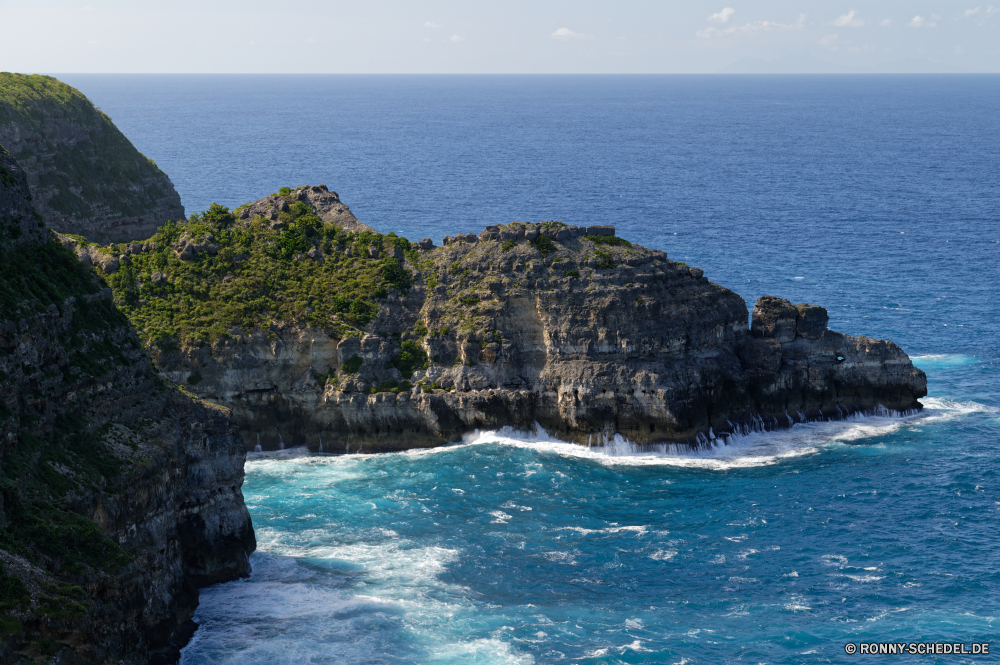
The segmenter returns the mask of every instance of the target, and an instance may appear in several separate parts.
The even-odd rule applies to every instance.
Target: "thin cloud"
[[[1000,11],[1000,9],[988,4],[985,8],[978,6],[974,8],[968,9],[961,13],[954,16],[954,20],[958,21],[965,20],[970,20],[981,26],[987,24],[987,18]]]
[[[833,21],[832,25],[839,27],[862,27],[865,22],[857,17],[858,12],[852,9],[846,14],[842,15]]]
[[[736,12],[732,7],[727,7],[716,13],[711,14],[708,18],[709,21],[715,22],[724,23],[728,22],[729,18]]]
[[[838,37],[835,33],[834,35],[829,35],[822,37],[819,41],[820,46],[821,46],[832,51],[835,51],[839,49]]]
[[[888,27],[892,24],[892,19],[888,18],[886,18],[879,22],[879,25],[883,27]]]
[[[917,14],[908,24],[909,27],[916,28],[924,28],[922,27],[934,28],[937,24],[933,20],[925,18]]]
[[[450,42],[461,42],[465,41],[465,38],[460,36],[461,35],[454,34],[456,35],[452,35],[449,39]]]
[[[558,29],[551,34],[550,38],[564,41],[573,40],[588,39],[589,35],[577,33],[565,27]]]
[[[441,24],[430,21],[426,21],[428,22],[425,22],[424,26],[428,28],[437,29],[443,27],[443,25]]]
[[[696,32],[696,36],[707,39],[727,35],[760,33],[763,32],[784,32],[802,29],[805,19],[805,14],[800,14],[798,21],[794,24],[786,24],[769,21],[758,21],[739,26],[733,26],[721,30],[711,27]]]

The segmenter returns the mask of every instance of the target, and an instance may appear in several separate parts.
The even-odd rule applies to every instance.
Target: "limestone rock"
[[[443,246],[422,255],[420,272],[436,280],[416,280],[404,295],[394,291],[381,305],[378,317],[356,335],[342,336],[292,321],[271,336],[255,331],[213,345],[156,355],[156,362],[166,375],[179,378],[198,366],[204,379],[194,389],[202,396],[234,409],[247,445],[277,446],[278,441],[316,446],[321,435],[327,451],[382,451],[445,444],[476,428],[532,428],[536,422],[561,439],[584,442],[618,432],[640,445],[665,441],[691,443],[745,427],[786,427],[795,420],[836,417],[882,408],[899,411],[921,408],[918,399],[926,394],[926,377],[893,342],[846,336],[828,330],[825,309],[766,296],[757,301],[750,330],[746,305],[740,296],[707,280],[702,271],[669,260],[664,252],[640,247],[600,246],[604,258],[596,261],[590,235],[612,235],[613,227],[581,227],[514,224],[489,226],[478,235],[464,232],[446,236]],[[408,377],[397,368],[404,344],[418,342],[430,364]],[[334,374],[325,385],[302,383],[301,378],[312,367]],[[553,237],[554,253],[543,256],[530,239],[544,232]],[[418,391],[400,382],[423,381]]]
[[[771,296],[763,296],[757,300],[752,315],[751,332],[755,337],[764,338],[773,338],[780,342],[791,342],[796,337],[796,321],[798,317],[798,311],[787,300]]]
[[[371,227],[358,221],[347,206],[341,202],[337,193],[328,190],[326,185],[300,187],[287,196],[275,195],[269,196],[237,209],[235,212],[240,219],[248,221],[258,217],[271,221],[271,228],[278,229],[283,227],[279,220],[279,213],[289,210],[289,202],[301,201],[310,207],[323,221],[337,225],[347,231],[374,231]]]
[[[826,309],[822,307],[805,304],[799,304],[795,306],[798,313],[798,317],[796,321],[796,331],[797,335],[807,339],[813,340],[820,339],[826,331],[829,320],[829,316]]]

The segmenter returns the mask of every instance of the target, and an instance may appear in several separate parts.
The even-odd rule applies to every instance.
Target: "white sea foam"
[[[678,551],[674,549],[659,549],[649,555],[650,559],[663,561],[672,559],[674,557],[678,554]]]
[[[920,368],[932,367],[934,368],[955,367],[968,365],[976,363],[977,359],[973,356],[962,354],[928,354],[912,356],[910,358],[914,365]]]
[[[488,444],[497,444],[529,449],[542,453],[585,459],[608,465],[662,465],[719,471],[776,464],[786,459],[814,454],[824,447],[886,435],[914,423],[928,424],[981,412],[997,412],[996,408],[973,402],[960,402],[939,398],[927,398],[922,411],[901,415],[894,414],[885,410],[873,415],[856,414],[840,420],[794,424],[790,429],[771,431],[751,432],[704,440],[698,449],[682,444],[662,444],[651,446],[639,446],[616,434],[601,445],[586,446],[557,440],[538,425],[532,433],[505,428],[494,431],[478,431],[465,435],[462,442],[439,448],[422,450],[420,454],[446,454],[458,447]]]
[[[609,527],[601,529],[589,529],[575,526],[567,527],[561,527],[556,530],[564,530],[573,531],[582,535],[599,534],[605,535],[610,534],[616,534],[626,532],[633,532],[639,535],[643,535],[647,532],[648,527],[643,525],[625,526],[620,526],[614,525]]]

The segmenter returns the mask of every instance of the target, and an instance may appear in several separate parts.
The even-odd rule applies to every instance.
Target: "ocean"
[[[895,340],[929,376],[929,394],[919,415],[797,425],[789,431],[748,436],[715,450],[641,452],[622,439],[600,449],[560,443],[543,432],[479,432],[437,450],[372,456],[308,454],[301,450],[249,455],[244,491],[259,541],[251,578],[202,590],[197,631],[181,663],[853,663],[844,645],[873,642],[991,642],[1000,653],[1000,470],[1000,75],[660,76],[219,76],[58,75],[90,97],[175,183],[189,214],[216,202],[233,207],[288,186],[323,183],[339,193],[361,221],[413,240],[517,220],[617,225],[619,235],[704,269],[707,276],[753,302],[765,293],[827,307],[835,331]],[[920,656],[921,663],[985,662],[978,656]]]

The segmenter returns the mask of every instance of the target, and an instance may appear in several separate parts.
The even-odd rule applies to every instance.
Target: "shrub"
[[[384,284],[394,287],[401,291],[408,289],[410,285],[411,274],[403,268],[402,263],[399,259],[390,258],[385,260],[382,267],[382,279]]]
[[[614,269],[616,266],[611,253],[607,251],[598,250],[594,252],[598,259],[598,268],[600,269],[607,270]]]
[[[428,356],[420,343],[415,340],[407,340],[402,342],[400,354],[390,364],[400,371],[407,380],[412,374],[415,369],[425,366],[427,364]]]
[[[398,382],[394,379],[382,382],[376,387],[369,388],[369,393],[390,392],[396,394],[403,392],[407,392],[412,388],[412,384],[407,381]]]
[[[363,363],[363,359],[359,356],[355,355],[348,359],[348,360],[341,364],[341,371],[346,374],[354,374],[358,372]]]
[[[546,256],[556,251],[556,246],[554,241],[547,236],[540,234],[531,242],[536,248],[541,256]]]
[[[581,277],[580,273],[576,270],[566,270],[565,273],[566,276],[574,279],[578,279]]]
[[[200,371],[196,370],[196,371],[189,375],[186,382],[190,385],[196,385],[202,381],[202,377]]]
[[[501,246],[501,251],[504,253],[508,252],[516,246],[516,239],[508,239],[504,240]]]
[[[281,196],[289,196],[292,192],[291,188],[287,187],[283,187],[278,190],[278,194]]]
[[[0,612],[8,612],[18,607],[27,608],[30,601],[30,596],[27,590],[19,578],[11,575],[7,575],[2,563],[0,563]]]
[[[599,245],[616,246],[623,246],[627,247],[631,246],[631,243],[623,238],[615,236],[608,236],[586,235],[582,238]]]

